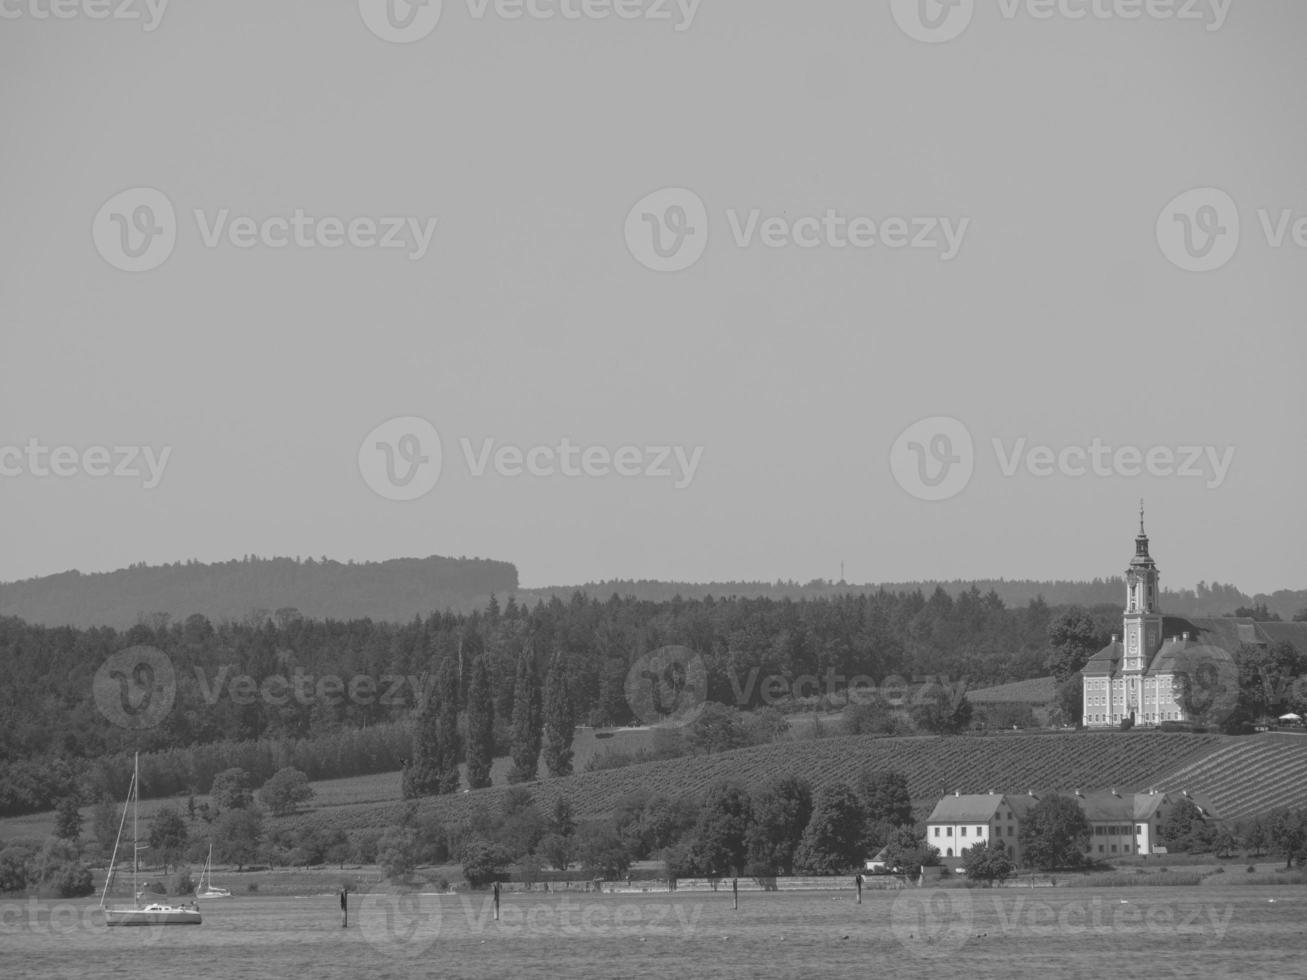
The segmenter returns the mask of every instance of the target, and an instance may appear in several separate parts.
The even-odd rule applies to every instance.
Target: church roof
[[[1122,645],[1120,641],[1114,641],[1089,658],[1081,672],[1084,676],[1111,676],[1116,674],[1119,668],[1122,657]]]

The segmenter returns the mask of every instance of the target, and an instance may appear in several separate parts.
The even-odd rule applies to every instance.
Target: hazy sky
[[[838,577],[842,559],[850,581],[997,576],[1087,578],[1121,573],[1130,556],[1140,496],[1165,586],[1220,580],[1251,591],[1304,587],[1307,243],[1307,5],[1298,0],[982,0],[978,3],[619,0],[629,19],[595,17],[614,2],[453,0],[412,9],[402,0],[129,1],[57,0],[66,19],[47,17],[52,0],[0,0],[0,474],[0,579],[247,554],[368,559],[445,553],[513,560],[528,587],[618,577],[700,580]]]

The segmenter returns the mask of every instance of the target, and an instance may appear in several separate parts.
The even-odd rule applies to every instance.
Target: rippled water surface
[[[505,895],[498,923],[484,896],[352,896],[349,929],[342,929],[337,899],[333,895],[301,898],[248,896],[202,903],[205,922],[199,927],[107,929],[94,902],[0,901],[0,977],[304,978],[369,978],[428,976],[504,978],[543,976],[604,980],[620,977],[732,980],[759,977],[938,977],[943,967],[972,978],[1048,977],[1064,980],[1105,976],[1298,978],[1307,926],[1307,889],[1290,887],[932,890],[868,894],[859,906],[848,893],[742,893],[738,912],[729,893],[660,895]]]

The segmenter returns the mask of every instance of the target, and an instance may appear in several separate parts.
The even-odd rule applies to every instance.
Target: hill
[[[192,561],[156,566],[136,564],[114,572],[86,574],[76,571],[0,584],[0,616],[15,616],[35,625],[126,628],[163,613],[177,622],[196,612],[215,622],[242,621],[283,610],[311,618],[346,620],[362,618],[400,624],[435,611],[471,612],[485,607],[492,594],[531,605],[556,599],[568,602],[577,592],[602,602],[615,595],[651,602],[716,598],[799,600],[885,593],[933,595],[938,588],[955,599],[972,590],[997,596],[1009,609],[1021,608],[1038,599],[1050,606],[1110,607],[1115,615],[1125,588],[1119,577],[1087,581],[975,580],[885,582],[856,585],[819,579],[802,585],[794,581],[689,583],[646,580],[610,580],[579,585],[521,589],[515,565],[500,561],[435,556],[364,562],[246,556],[238,560],[209,564]],[[1250,597],[1231,585],[1199,583],[1195,590],[1163,591],[1162,605],[1171,615],[1221,616],[1259,604],[1286,620],[1307,607],[1307,589]]]
[[[1120,607],[1125,588],[1124,580],[1118,576],[1087,581],[979,579],[967,580],[929,580],[856,584],[819,579],[803,584],[791,581],[764,582],[732,581],[708,583],[668,582],[652,580],[609,580],[574,586],[560,586],[521,590],[518,599],[565,600],[577,592],[602,600],[614,595],[664,603],[678,597],[687,600],[728,597],[786,599],[814,599],[852,594],[861,595],[879,592],[932,594],[938,588],[954,598],[973,588],[986,595],[992,592],[1009,608],[1017,608],[1039,599],[1051,606]],[[1307,608],[1307,590],[1280,590],[1270,595],[1248,596],[1232,585],[1200,582],[1196,589],[1162,590],[1161,605],[1171,614],[1187,616],[1222,616],[1260,604],[1286,621]]]
[[[1254,737],[1235,740],[1158,780],[1157,787],[1164,790],[1200,789],[1222,817],[1236,819],[1268,811],[1281,806],[1302,805],[1307,794],[1307,734],[1268,733]]]
[[[924,815],[940,796],[953,791],[970,792],[1110,788],[1142,791],[1171,779],[1170,787],[1204,792],[1208,797],[1228,799],[1219,780],[1181,777],[1186,768],[1229,746],[1247,746],[1254,760],[1283,751],[1274,738],[1147,732],[1067,733],[1052,734],[895,737],[859,736],[783,742],[712,755],[648,763],[527,784],[539,808],[546,813],[560,796],[568,799],[580,819],[605,817],[623,797],[644,791],[668,796],[702,793],[712,783],[729,778],[755,787],[778,775],[795,774],[807,778],[816,789],[838,781],[852,780],[866,768],[899,768],[909,775],[909,790],[918,812]],[[406,805],[398,800],[398,774],[393,777],[395,802],[370,802],[324,807],[298,819],[349,830],[399,823]],[[467,817],[475,807],[498,808],[508,787],[496,786],[488,790],[422,800],[418,809],[452,825]],[[1284,785],[1266,808],[1285,802],[1307,805],[1307,780]],[[1298,758],[1307,764],[1307,740],[1297,743]],[[366,798],[376,801],[377,777],[372,778]],[[342,799],[349,791],[337,786],[327,798]]]
[[[214,621],[242,621],[254,615],[283,611],[312,618],[359,619],[404,622],[438,611],[468,612],[484,607],[492,593],[506,594],[518,589],[518,572],[511,563],[481,559],[434,557],[360,563],[247,556],[243,559],[213,564],[190,562],[159,566],[139,564],[115,572],[86,574],[75,571],[0,585],[0,615],[15,616],[35,625],[127,628],[153,614],[166,614],[178,622],[197,612]]]

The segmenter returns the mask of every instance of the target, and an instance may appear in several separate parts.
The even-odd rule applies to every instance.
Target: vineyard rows
[[[1266,812],[1281,806],[1307,806],[1307,736],[1284,734],[1265,734],[1234,741],[1158,780],[1158,789],[1176,790],[1183,789],[1200,792],[1222,818],[1235,819]]]
[[[1025,735],[890,738],[861,736],[776,743],[714,755],[660,761],[527,784],[542,812],[548,812],[557,797],[568,798],[578,819],[607,816],[622,797],[644,791],[671,796],[703,793],[712,783],[730,778],[755,787],[778,775],[795,774],[808,779],[816,789],[840,781],[851,781],[868,768],[897,768],[908,774],[910,791],[919,814],[928,813],[940,796],[955,790],[966,793],[1107,789],[1142,790],[1161,785],[1161,775],[1188,773],[1198,759],[1261,740],[1178,733],[1114,732]],[[367,802],[345,803],[340,795],[341,805],[319,807],[309,819],[320,824],[350,830],[381,826],[400,819],[407,805],[399,801],[384,803]],[[418,807],[447,823],[459,822],[474,806],[499,807],[506,787],[497,785],[491,789],[423,800]],[[1208,790],[1197,781],[1184,778],[1183,788]]]

